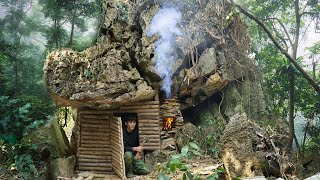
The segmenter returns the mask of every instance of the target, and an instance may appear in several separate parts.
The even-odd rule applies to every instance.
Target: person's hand
[[[143,151],[143,147],[141,146],[137,146],[139,147],[133,147],[133,151],[142,152]]]
[[[142,158],[141,154],[138,152],[135,157],[137,160],[141,160]]]

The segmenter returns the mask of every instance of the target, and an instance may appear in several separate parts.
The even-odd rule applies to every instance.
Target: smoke
[[[181,30],[176,25],[181,21],[182,15],[179,11],[172,7],[167,7],[159,10],[152,20],[150,26],[148,30],[147,35],[149,37],[156,34],[160,36],[159,40],[155,44],[155,52],[156,56],[155,67],[156,71],[162,80],[162,84],[161,89],[166,92],[166,96],[168,99],[171,95],[171,87],[173,83],[172,80],[174,60],[175,60],[173,55],[172,48],[174,42],[177,35],[181,35],[182,34]]]

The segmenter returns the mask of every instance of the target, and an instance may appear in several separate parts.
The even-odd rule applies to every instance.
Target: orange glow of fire
[[[164,119],[164,125],[163,130],[170,130],[172,127],[172,123],[174,120],[174,118],[170,117],[168,117]]]

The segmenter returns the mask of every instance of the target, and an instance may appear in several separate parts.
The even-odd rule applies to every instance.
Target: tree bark
[[[289,148],[292,149],[292,147],[294,136],[294,118],[294,87],[295,75],[292,68],[290,66],[289,71],[290,81],[290,85],[289,94],[290,92],[289,101],[289,125],[290,129],[289,144]]]
[[[73,41],[74,29],[75,23],[76,13],[76,9],[74,9],[74,11],[72,13],[72,18],[71,27],[70,38],[68,44],[68,46],[72,46]]]
[[[231,3],[235,5],[239,11],[257,23],[267,34],[276,47],[280,50],[280,52],[286,56],[287,58],[308,82],[314,89],[319,95],[320,93],[320,88],[317,84],[304,70],[296,61],[294,57],[293,57],[289,54],[287,52],[280,44],[273,35],[271,31],[268,28],[258,17],[251,13],[246,10],[239,5],[236,4],[231,0]]]

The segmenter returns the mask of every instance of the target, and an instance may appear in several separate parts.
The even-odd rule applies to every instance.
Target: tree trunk
[[[55,48],[59,48],[59,40],[58,35],[59,37],[58,27],[57,23],[59,23],[57,21],[59,20],[55,19],[54,22],[54,26],[55,30],[54,34],[55,40]]]
[[[71,29],[69,43],[68,41],[67,46],[72,46],[74,33],[75,20],[76,16],[76,9],[74,9],[73,13],[72,11],[72,16]]]
[[[295,134],[294,123],[294,91],[294,87],[295,75],[292,68],[290,67],[289,71],[290,81],[290,85],[289,94],[290,92],[289,101],[289,125],[290,129],[289,144],[289,148],[292,149],[292,145]]]

